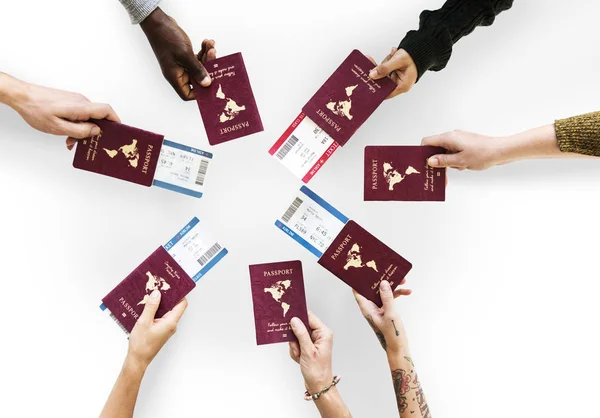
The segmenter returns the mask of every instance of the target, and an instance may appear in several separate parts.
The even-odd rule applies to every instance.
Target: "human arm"
[[[390,368],[394,390],[397,402],[400,418],[431,418],[431,414],[413,364],[408,347],[408,342],[403,324],[400,317],[395,310],[394,301],[394,294],[388,282],[383,280],[380,285],[380,294],[383,304],[381,308],[354,291],[356,300],[363,315],[375,333],[386,354]]]
[[[184,299],[169,312],[159,319],[154,319],[160,303],[160,291],[155,290],[145,305],[144,310],[130,334],[128,351],[120,373],[99,418],[132,418],[141,382],[148,366],[164,345],[176,331],[177,325],[187,306],[187,301]]]
[[[334,377],[332,371],[332,354],[333,334],[315,315],[309,312],[309,321],[310,333],[306,328],[303,322],[297,318],[292,318],[290,325],[298,340],[289,343],[290,357],[299,364],[304,378],[307,392],[312,395],[321,391],[326,387],[331,385]],[[352,416],[341,396],[337,386],[332,386],[328,391],[324,393],[314,402],[320,413],[322,418],[351,418]]]
[[[215,40],[204,40],[199,54],[195,54],[190,39],[173,18],[164,13],[160,7],[155,7],[153,11],[139,23],[147,38],[158,61],[164,77],[183,100],[193,100],[194,96],[192,86],[192,79],[199,85],[206,87],[211,84],[211,79],[202,63],[216,58]]]
[[[506,137],[490,137],[462,131],[455,131],[429,137],[422,139],[422,145],[427,145],[443,147],[447,150],[446,154],[435,155],[429,158],[428,162],[430,166],[439,168],[450,167],[458,169],[483,170],[496,165],[500,165],[526,159],[543,158],[579,158],[593,156],[600,157],[600,111],[557,121],[553,124],[544,126]]]
[[[409,91],[427,70],[438,71],[445,68],[451,56],[453,45],[463,37],[469,34],[478,26],[488,26],[492,24],[499,13],[508,9],[512,6],[513,0],[447,0],[441,8],[434,11],[426,10],[421,13],[419,29],[408,32],[397,48],[393,48],[389,56],[370,73],[371,78],[378,79],[390,75],[397,85],[396,89],[390,97]]]
[[[64,91],[36,85],[24,82],[4,73],[0,73],[0,102],[7,105],[17,112],[31,126],[39,131],[55,135],[65,136],[80,139],[96,135],[100,132],[100,128],[87,120],[91,119],[108,119],[113,121],[120,122],[119,118],[112,108],[107,104],[93,103],[81,94]]]

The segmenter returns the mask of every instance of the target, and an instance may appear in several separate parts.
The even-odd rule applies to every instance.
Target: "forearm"
[[[547,125],[541,127],[532,129],[506,138],[502,139],[500,159],[503,163],[526,159],[540,158],[583,157],[585,156],[578,153],[568,152],[566,145],[560,148],[555,125]],[[598,142],[598,150],[600,156],[600,139]]]
[[[124,363],[121,371],[102,412],[99,418],[132,418],[141,382],[145,372],[146,366],[127,357]]]
[[[439,71],[445,67],[451,56],[453,45],[464,36],[468,35],[478,26],[489,26],[494,22],[495,16],[512,6],[513,0],[447,0],[441,9],[433,11],[426,10],[420,14],[419,30],[409,31],[399,45],[399,49],[405,49],[413,59],[417,67],[419,79],[427,70]]]
[[[348,408],[341,397],[337,387],[332,387],[329,391],[325,393],[314,402],[319,411],[322,418],[351,418],[352,416]]]
[[[0,72],[0,102],[9,106],[15,108],[16,104],[21,100],[24,94],[25,88],[25,83],[7,74]]]
[[[431,414],[423,391],[412,361],[408,352],[402,352],[396,353],[388,352],[388,361],[391,371],[393,384],[399,412],[401,418],[431,418]]]

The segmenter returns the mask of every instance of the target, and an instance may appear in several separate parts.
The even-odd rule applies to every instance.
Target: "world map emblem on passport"
[[[376,66],[358,50],[354,50],[342,63],[302,109],[303,113],[320,127],[340,145],[344,145],[356,131],[371,115],[390,93],[395,89],[396,85],[390,78],[375,80],[369,79],[369,71]]]
[[[212,80],[212,84],[208,87],[203,87],[193,81],[194,93],[208,137],[209,143],[215,145],[263,131],[263,127],[243,58],[241,52],[203,63]]]
[[[101,131],[99,135],[81,140],[77,144],[73,162],[73,167],[143,185],[148,187],[152,185],[158,162],[163,141],[163,136],[126,125],[106,120],[91,120],[100,127]]]
[[[297,340],[289,324],[290,320],[294,317],[299,317],[308,328],[308,317],[302,269],[302,265],[300,261],[279,262],[253,265],[249,266],[251,288],[254,311],[257,344],[261,345]]]
[[[156,250],[110,292],[102,300],[102,309],[108,309],[115,320],[125,332],[130,333],[142,313],[150,295],[155,290],[159,290],[161,294],[160,305],[155,317],[159,318],[171,310],[197,285],[190,277],[162,246]]]
[[[379,290],[379,285],[382,280],[387,280],[394,289],[412,268],[412,264],[379,240],[355,222],[350,219],[328,248],[319,259],[318,263],[324,267],[359,293],[379,306],[382,306]]]
[[[432,168],[427,163],[427,159],[433,155],[446,153],[443,148],[426,146],[366,146],[365,150],[364,165],[364,201],[445,201],[446,169]]]

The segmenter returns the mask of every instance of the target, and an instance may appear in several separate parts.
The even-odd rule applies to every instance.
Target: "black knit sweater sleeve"
[[[478,26],[489,26],[494,22],[495,16],[511,7],[514,0],[447,0],[441,9],[434,11],[426,10],[421,13],[419,29],[415,31],[409,31],[398,47],[404,49],[411,55],[417,67],[419,79],[428,70],[439,71],[445,67],[451,56],[453,45],[464,36],[469,34]]]

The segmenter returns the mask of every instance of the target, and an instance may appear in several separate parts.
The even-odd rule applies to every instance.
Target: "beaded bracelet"
[[[307,401],[315,401],[321,397],[319,396],[321,396],[327,392],[333,387],[337,385],[340,382],[341,378],[340,376],[334,376],[331,384],[323,389],[322,391],[315,393],[311,395],[307,390],[305,393],[304,399]]]

